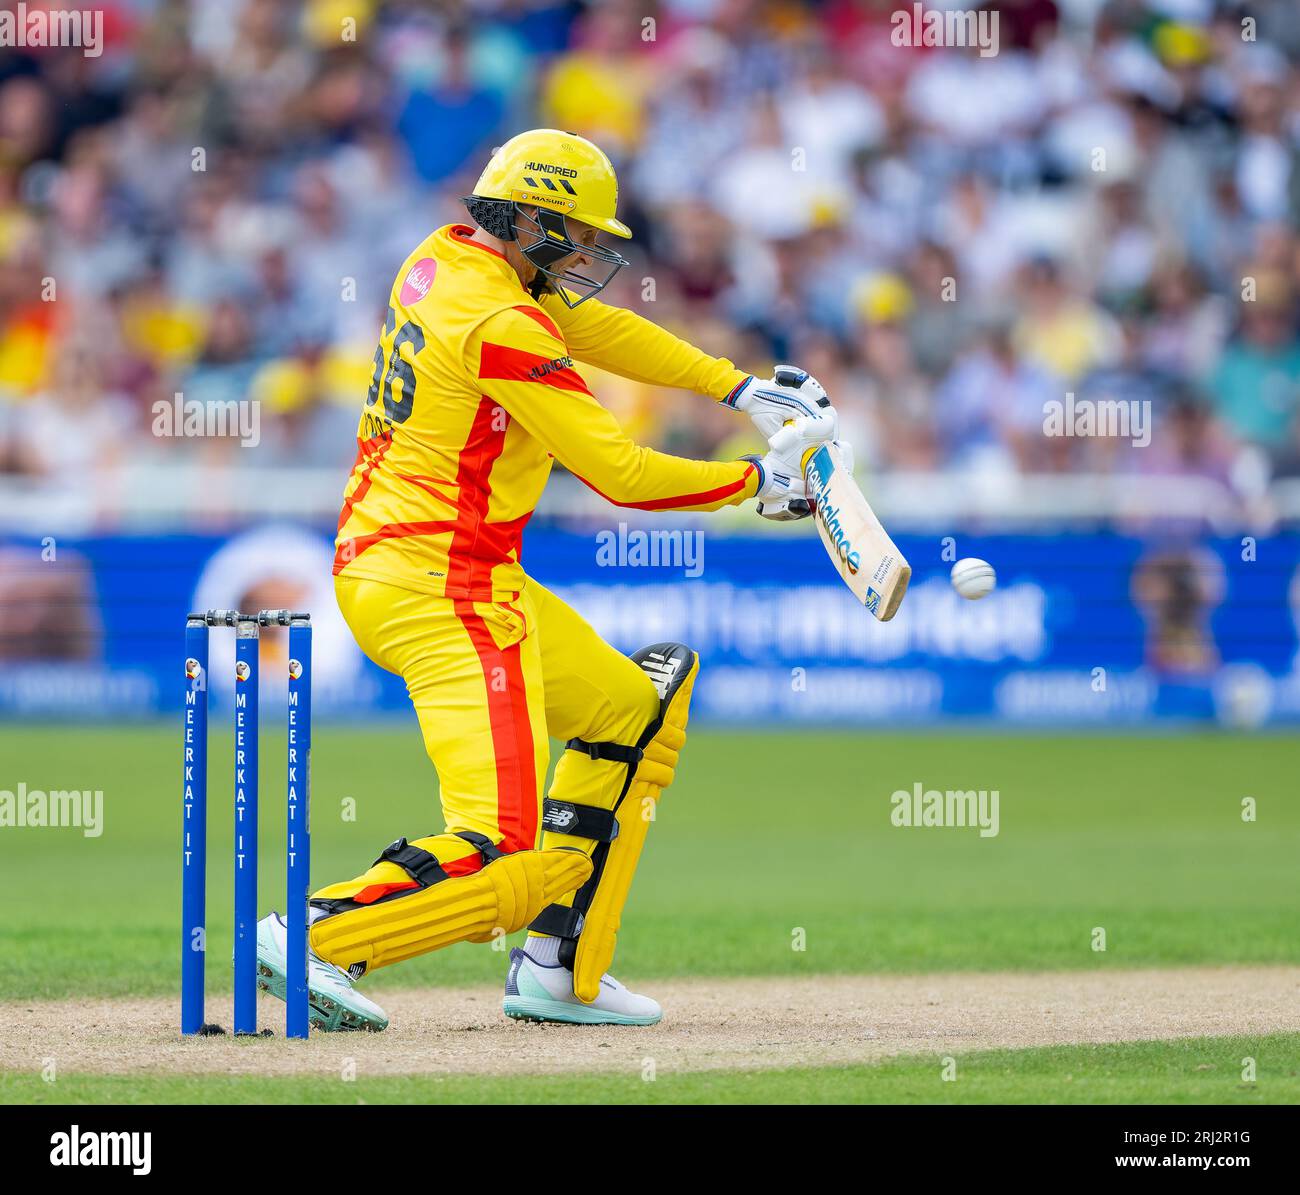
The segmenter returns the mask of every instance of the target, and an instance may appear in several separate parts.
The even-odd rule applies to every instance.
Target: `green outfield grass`
[[[938,1055],[899,1057],[875,1065],[778,1070],[665,1073],[650,1081],[640,1075],[515,1076],[511,1078],[407,1076],[357,1080],[173,1075],[116,1076],[61,1075],[53,1084],[36,1077],[0,1074],[0,1102],[29,1104],[236,1103],[320,1105],[329,1103],[504,1104],[592,1103],[597,1104],[828,1103],[893,1104],[1094,1104],[1117,1103],[1223,1104],[1287,1104],[1300,1102],[1300,1033],[1260,1037],[1234,1037],[993,1051],[960,1055],[951,1061]],[[1242,1081],[1242,1059],[1255,1059],[1255,1082]]]
[[[1300,745],[1288,738],[1211,734],[1182,737],[1036,737],[943,733],[740,733],[701,729],[694,733],[651,835],[620,943],[618,972],[625,977],[1036,969],[1300,960],[1294,867],[1300,854]],[[179,977],[179,725],[100,729],[11,726],[0,730],[0,789],[103,789],[106,827],[98,839],[68,829],[0,828],[1,998],[175,993]],[[356,875],[390,840],[439,828],[435,779],[412,723],[365,728],[318,725],[314,764],[313,877],[316,884]],[[985,839],[972,829],[902,829],[890,825],[890,794],[919,782],[928,787],[999,790],[1001,833]],[[231,935],[229,726],[213,719],[209,958],[229,958]],[[268,734],[263,743],[262,909],[283,905],[283,739]],[[374,975],[374,986],[500,981],[501,955],[462,945]],[[229,988],[229,967],[211,965],[210,987]],[[1107,931],[1106,953],[1091,949],[1093,927]],[[1258,820],[1242,822],[1244,797],[1258,802]],[[791,949],[799,930],[807,949]]]

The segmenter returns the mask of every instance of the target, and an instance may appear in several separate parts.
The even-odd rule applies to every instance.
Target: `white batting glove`
[[[775,521],[790,521],[806,518],[813,513],[814,507],[812,499],[808,498],[805,485],[803,495],[797,494],[793,486],[783,497],[779,492],[766,498],[760,489],[757,512],[760,516]],[[771,471],[784,476],[795,470],[792,462],[784,453],[771,452],[761,459],[755,456],[744,458],[753,461],[762,469]],[[854,473],[855,463],[854,449],[848,441],[834,439],[833,444],[839,450],[842,465],[851,477]]]
[[[761,435],[767,442],[792,420],[813,443],[835,438],[838,427],[838,418],[823,387],[806,371],[794,366],[782,365],[776,367],[773,378],[764,380],[751,377],[734,390],[722,403],[749,415]]]
[[[806,488],[802,472],[797,464],[784,455],[776,452],[770,452],[761,458],[755,455],[742,458],[754,463],[760,474],[760,484],[756,496],[758,500],[757,513],[766,518],[776,521],[788,521],[808,517],[813,509],[806,496]]]
[[[752,455],[741,458],[753,463],[760,472],[759,486],[755,497],[760,501],[774,502],[787,497],[804,497],[806,493],[803,475],[798,463],[786,454],[770,451],[762,457]]]

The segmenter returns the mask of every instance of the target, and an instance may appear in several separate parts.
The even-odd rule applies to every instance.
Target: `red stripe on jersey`
[[[509,415],[489,396],[482,396],[458,463],[456,482],[458,491],[455,531],[448,549],[448,571],[446,593],[481,596],[478,600],[491,600],[491,567],[501,558],[483,560],[478,551],[479,541],[484,538],[489,549],[498,547],[496,531],[486,521],[491,491],[490,476],[492,468],[503,450]]]
[[[579,477],[580,481],[602,497],[616,506],[649,510],[678,509],[685,507],[715,503],[740,491],[747,485],[749,477],[753,470],[753,465],[749,465],[744,475],[736,482],[704,492],[628,502],[620,502],[611,498],[584,478]]]
[[[555,367],[552,359],[526,351],[485,341],[482,346],[478,378],[482,380],[506,380],[537,383],[551,387],[591,395],[581,376],[571,366],[560,368]]]
[[[550,317],[541,308],[519,305],[513,309],[532,319],[563,344],[565,340],[558,327]]]
[[[393,443],[391,436],[381,435],[365,440],[358,439],[358,450],[353,468],[353,472],[364,463],[364,467],[357,485],[345,498],[340,514],[336,533],[341,532],[357,502],[363,500],[372,483],[372,474],[381,462]]]
[[[448,596],[487,600],[492,599],[491,570],[495,565],[519,558],[523,529],[532,512],[511,520],[489,523],[486,518],[491,490],[490,471],[502,451],[510,417],[497,403],[483,395],[458,462],[456,499],[420,483],[436,480],[413,474],[397,475],[455,506],[455,517],[447,519],[386,524],[369,533],[339,543],[333,569],[335,575],[375,544],[391,539],[451,533],[445,591]]]
[[[426,536],[454,532],[457,525],[454,520],[438,520],[424,522],[387,524],[370,533],[341,541],[336,551],[333,574],[338,575],[350,562],[355,560],[371,547],[382,541],[413,536]]]
[[[425,491],[444,502],[454,507],[457,500],[446,490],[438,488],[442,486],[448,486],[452,484],[441,479],[422,475],[401,473],[395,476]]]
[[[478,554],[497,563],[509,560],[518,560],[522,542],[522,531],[533,513],[529,511],[516,519],[482,524],[479,544],[487,550]]]
[[[455,520],[387,524],[368,534],[342,541],[336,552],[333,572],[336,576],[350,563],[375,544],[391,539],[453,533],[453,542],[463,523],[459,518]],[[500,563],[518,560],[522,542],[522,530],[531,516],[531,512],[514,520],[483,524],[475,542],[476,554],[466,565],[486,565],[488,569]],[[475,600],[492,600],[492,585],[480,578],[473,584],[466,582],[459,586],[447,585],[446,596],[471,597]]]
[[[486,623],[470,601],[457,600],[453,605],[475,648],[484,677],[497,785],[497,825],[504,836],[498,847],[505,853],[534,848],[536,841],[538,805],[538,793],[532,732],[519,642],[502,649],[497,646]],[[504,677],[507,686],[502,690],[497,677]]]

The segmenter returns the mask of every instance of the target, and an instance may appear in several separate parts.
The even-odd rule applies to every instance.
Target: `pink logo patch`
[[[437,264],[434,259],[425,257],[419,260],[411,267],[403,281],[400,293],[400,300],[405,305],[410,305],[426,297],[436,274]]]

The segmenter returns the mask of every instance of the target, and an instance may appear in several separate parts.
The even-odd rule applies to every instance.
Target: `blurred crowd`
[[[200,459],[257,470],[309,465],[347,469],[388,289],[403,258],[434,227],[454,220],[488,152],[513,132],[539,124],[570,129],[598,141],[619,167],[632,259],[605,296],[763,374],[784,359],[811,369],[837,400],[860,461],[877,470],[1189,475],[1242,492],[1300,472],[1300,25],[1293,0],[997,0],[999,50],[895,45],[894,0],[477,0],[408,4],[349,0],[108,0],[101,56],[70,49],[0,49],[0,473],[50,487],[104,483],[130,464]],[[735,455],[752,447],[735,416],[692,397],[592,374],[592,386],[638,439],[687,455]],[[1065,397],[1142,403],[1154,423],[1145,447],[1119,437],[1044,435],[1044,406]],[[178,393],[205,406],[252,399],[260,405],[260,443],[159,435],[154,410]]]

